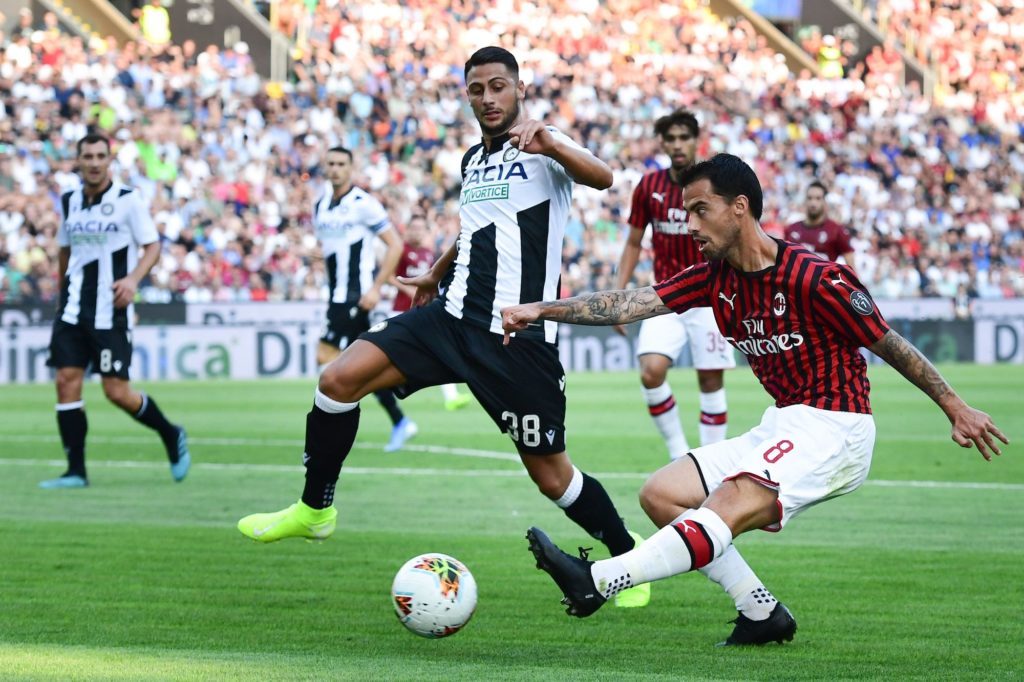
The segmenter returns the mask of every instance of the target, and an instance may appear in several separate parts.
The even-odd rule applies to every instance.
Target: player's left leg
[[[700,394],[700,405],[699,434],[702,447],[725,440],[727,429],[727,405],[723,370],[736,368],[735,354],[718,329],[713,313],[710,308],[696,308],[679,315],[680,322],[686,327],[693,364],[696,369]]]
[[[708,445],[722,441],[726,438],[727,426],[727,407],[726,394],[724,386],[724,371],[720,369],[706,370],[698,369],[697,373],[700,395],[700,409],[699,434],[702,447]]]
[[[703,506],[686,512],[629,552],[603,560],[592,562],[572,557],[561,551],[539,530],[531,529],[528,534],[531,550],[537,559],[539,566],[551,574],[565,594],[571,615],[586,616],[594,612],[608,599],[623,590],[642,584],[705,567],[718,558],[730,547],[735,536],[748,530],[778,523],[781,517],[777,502],[777,492],[745,476],[724,483],[713,492]]]
[[[169,461],[172,478],[179,482],[185,478],[191,466],[191,459],[185,428],[170,422],[152,397],[145,393],[134,390],[127,379],[116,376],[105,375],[101,378],[104,393],[108,400],[129,414],[137,421],[158,433],[164,446]]]
[[[399,406],[397,397],[392,389],[385,389],[374,393],[375,397],[388,414],[393,426],[389,441],[384,448],[384,452],[394,452],[400,450],[408,440],[414,437],[418,432],[418,425],[405,415]]]

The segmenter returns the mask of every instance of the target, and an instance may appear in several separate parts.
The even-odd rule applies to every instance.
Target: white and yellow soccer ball
[[[464,627],[474,613],[477,602],[477,587],[474,577],[463,563],[452,557],[441,553],[428,553],[410,559],[398,571],[392,584],[392,600],[397,616],[404,626],[415,634],[429,638],[441,638],[454,634]]]

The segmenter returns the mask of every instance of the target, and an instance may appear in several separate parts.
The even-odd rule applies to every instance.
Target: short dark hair
[[[82,152],[82,147],[87,144],[103,143],[106,147],[108,153],[110,152],[111,146],[109,138],[99,133],[90,133],[79,139],[76,145],[76,154],[80,156]]]
[[[828,195],[828,189],[826,185],[819,180],[815,180],[808,186],[805,193],[809,191],[814,188],[818,188],[822,190],[823,194]]]
[[[473,53],[465,63],[464,78],[468,78],[468,73],[472,68],[483,65],[493,63],[499,63],[505,65],[509,72],[513,74],[515,80],[518,81],[519,77],[519,66],[517,61],[513,54],[507,50],[503,48],[495,46],[489,46],[480,49]]]
[[[671,113],[661,117],[655,122],[654,128],[655,134],[660,137],[664,137],[672,126],[682,126],[688,128],[694,138],[699,137],[699,124],[694,114],[688,110],[682,109],[677,109]]]
[[[341,153],[347,155],[350,161],[353,160],[353,155],[352,151],[347,148],[343,146],[338,145],[332,147],[328,149],[327,153]]]
[[[681,187],[685,187],[701,179],[706,179],[710,182],[713,192],[725,198],[727,202],[731,202],[738,196],[747,196],[751,213],[759,221],[763,211],[763,195],[760,183],[752,168],[739,158],[728,153],[721,153],[708,160],[700,162],[683,172],[680,182]]]

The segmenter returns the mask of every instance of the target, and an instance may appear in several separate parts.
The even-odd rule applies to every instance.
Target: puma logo
[[[663,194],[655,192],[652,192],[651,195],[652,198],[660,203],[664,203],[665,198]]]
[[[835,279],[830,279],[831,283],[836,286],[841,285],[845,285],[849,286],[842,280],[841,272]]]
[[[734,310],[734,300],[738,294],[734,293],[731,297],[724,296],[726,295],[722,292],[719,293],[719,298],[723,300],[729,304],[731,309]]]

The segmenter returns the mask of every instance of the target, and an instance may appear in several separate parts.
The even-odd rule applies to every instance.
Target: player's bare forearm
[[[560,144],[556,144],[549,156],[560,163],[574,180],[578,183],[602,190],[609,188],[613,182],[613,175],[609,166],[595,156],[585,151]]]
[[[895,331],[890,329],[880,340],[870,347],[870,350],[880,357],[912,383],[920,389],[948,413],[947,407],[950,402],[962,402],[955,392],[934,366],[916,347]]]
[[[539,303],[541,318],[571,324],[599,326],[624,324],[672,312],[663,302],[651,286],[638,289],[602,291],[550,302]]]
[[[436,260],[431,269],[431,272],[435,280],[439,282],[444,275],[448,270],[458,254],[458,239],[456,239],[440,257]]]
[[[146,244],[143,248],[143,253],[134,269],[129,275],[137,285],[145,277],[154,266],[159,259],[161,250],[159,241]]]
[[[376,278],[373,286],[378,290],[386,283],[390,281],[393,277],[398,264],[401,259],[403,248],[403,243],[394,232],[389,231],[382,234],[387,234],[389,238],[383,238],[387,247],[387,250],[382,261]]]

